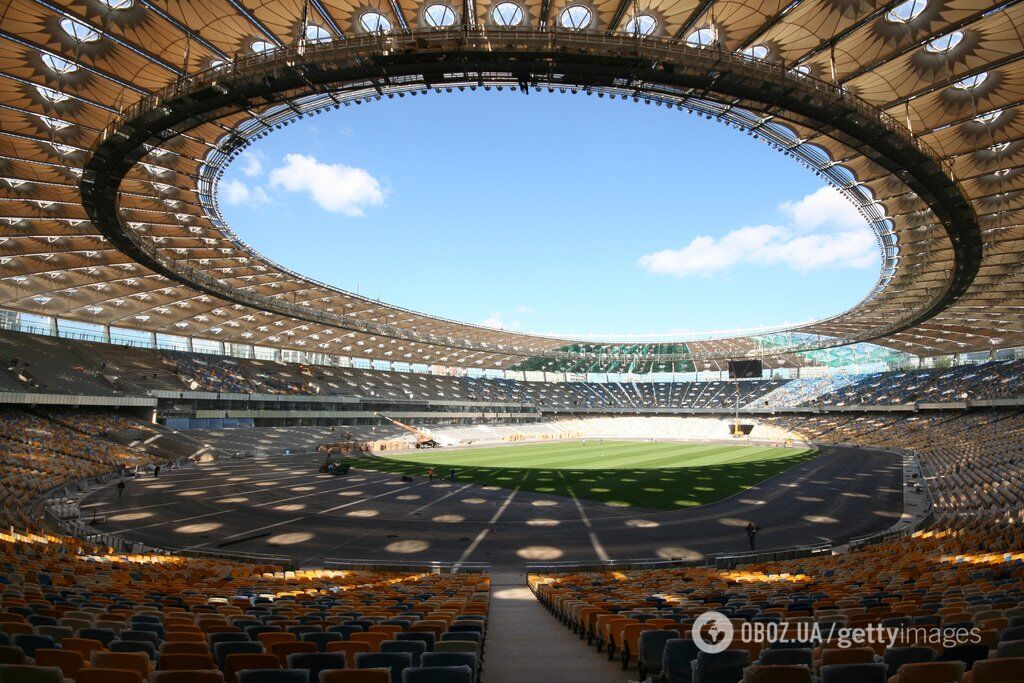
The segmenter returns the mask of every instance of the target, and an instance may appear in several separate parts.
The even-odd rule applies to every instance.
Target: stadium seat
[[[471,683],[475,683],[477,677],[478,667],[478,661],[476,656],[472,653],[442,652],[434,652],[430,653],[424,653],[420,662],[420,667],[451,667],[464,666],[468,667],[471,673]]]
[[[130,669],[122,669],[98,667],[94,666],[93,667],[85,668],[80,671],[75,683],[143,683],[148,679],[148,675],[144,676],[136,670]]]
[[[247,669],[238,672],[237,677],[238,683],[309,683],[310,679],[308,671],[295,669]]]
[[[54,667],[8,664],[0,664],[0,682],[5,683],[65,683],[65,678],[60,668]]]
[[[803,665],[773,665],[755,664],[744,669],[742,681],[746,683],[811,683],[812,679],[810,668]]]
[[[235,683],[238,672],[248,669],[268,670],[273,669],[282,669],[279,658],[272,654],[245,652],[237,652],[226,655],[224,665],[220,668],[223,670],[228,683]]]
[[[805,648],[781,649],[774,649],[768,648],[761,651],[759,654],[758,664],[769,666],[788,665],[803,665],[809,668],[813,667],[813,650]]]
[[[744,650],[729,649],[718,653],[710,653],[700,652],[692,664],[692,679],[694,683],[732,683],[743,678],[743,669],[749,665],[749,653]]]
[[[905,664],[900,667],[895,676],[890,678],[890,683],[944,683],[961,681],[965,670],[965,665],[961,662],[930,662],[926,663],[917,663]]]
[[[159,658],[159,670],[199,670],[218,669],[212,655],[208,654],[188,653],[172,653],[170,654],[162,654]]]
[[[149,678],[149,683],[224,683],[224,678],[222,673],[217,669],[209,670],[204,669],[202,670],[185,670],[159,671],[151,672]]]
[[[1007,683],[1024,679],[1024,658],[1004,658],[1002,659],[981,660],[975,662],[973,667],[963,677],[963,683]]]
[[[426,652],[426,645],[423,641],[409,640],[387,640],[380,643],[380,652],[405,652],[410,654],[412,658],[412,666],[420,666],[420,660],[423,653]]]
[[[346,658],[344,653],[297,653],[287,656],[286,669],[301,669],[310,671],[310,680],[317,681],[321,671],[346,668]]]
[[[146,679],[152,668],[149,658],[144,653],[121,653],[97,651],[92,654],[90,664],[93,668],[130,670],[137,672],[141,678]],[[82,669],[83,673],[89,669]]]
[[[327,647],[328,643],[344,640],[343,636],[339,633],[323,632],[307,633],[302,635],[303,642],[310,642],[315,644],[318,652],[327,652]]]
[[[355,666],[359,669],[366,669],[385,668],[389,670],[393,681],[402,680],[402,671],[412,666],[412,656],[408,653],[389,652],[391,653],[372,652],[368,653],[356,653],[355,658]]]
[[[846,663],[821,666],[820,683],[885,683],[887,679],[887,668],[885,663]]]
[[[217,643],[213,649],[214,658],[219,668],[225,669],[226,657],[237,654],[264,654],[264,648],[259,642],[225,642]]]
[[[334,670],[321,672],[320,676],[319,683],[392,683],[390,675],[390,670],[386,668],[374,669],[355,670],[351,669],[341,670]]]
[[[472,670],[467,666],[447,666],[445,667],[411,667],[404,670],[401,679],[402,683],[472,683]]]
[[[5,646],[0,646],[0,664],[13,665],[22,665],[27,664],[27,656],[21,648],[13,645],[7,645]]]
[[[36,666],[60,668],[66,678],[75,679],[79,670],[87,665],[87,661],[81,653],[74,650],[52,649],[37,649],[34,658]]]

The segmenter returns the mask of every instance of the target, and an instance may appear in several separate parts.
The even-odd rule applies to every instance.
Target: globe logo
[[[714,611],[709,611],[702,614],[694,621],[691,631],[692,639],[701,652],[712,654],[719,653],[727,649],[733,640],[734,630],[731,622],[724,614]]]

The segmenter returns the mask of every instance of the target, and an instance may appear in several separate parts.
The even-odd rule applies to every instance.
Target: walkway
[[[526,586],[525,574],[506,572],[492,574],[492,589],[483,677],[484,683],[623,683],[636,680],[636,671],[624,672],[617,661],[610,662],[602,655],[590,648],[544,608]]]

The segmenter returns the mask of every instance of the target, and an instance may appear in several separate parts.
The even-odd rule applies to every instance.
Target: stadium
[[[473,683],[607,681],[758,683],[998,683],[1024,680],[1024,172],[1024,3],[954,0],[425,0],[0,0],[0,525],[0,683]],[[476,119],[465,98],[500,93],[546,107],[567,99],[621,103],[627,117],[650,110],[743,137],[719,162],[741,169],[765,149],[841,200],[856,221],[855,242],[766,225],[672,253],[705,276],[685,304],[697,315],[701,298],[770,299],[799,318],[805,299],[826,302],[810,321],[711,333],[680,331],[690,320],[667,320],[671,333],[597,335],[527,332],[494,316],[479,324],[453,313],[450,302],[527,286],[533,275],[514,235],[502,235],[491,283],[454,264],[425,263],[408,282],[353,233],[338,239],[338,271],[372,263],[371,277],[405,292],[385,301],[311,276],[321,244],[299,239],[300,224],[278,231],[295,244],[288,259],[249,244],[258,215],[275,211],[263,189],[238,182],[261,173],[256,154],[291,133],[323,146],[322,130],[367,112],[393,123],[424,100],[447,100]],[[846,308],[832,289],[807,283],[776,293],[769,281],[729,290],[730,275],[706,267],[712,256],[763,266],[753,235],[787,238],[771,259],[825,264],[838,282],[844,261],[875,264],[869,291]],[[363,183],[372,205],[389,191],[358,168],[319,165],[292,154],[321,183],[317,202],[353,219],[366,207],[347,203],[338,173]],[[515,136],[413,155],[440,168],[482,151],[510,178],[522,173],[507,148],[545,145]],[[768,177],[737,185],[706,171],[717,197],[657,197],[739,213]],[[566,250],[552,236],[549,252],[582,283],[591,252]],[[503,198],[487,211],[526,217],[546,211],[540,200]],[[607,240],[619,251],[656,227],[633,217]],[[581,147],[548,145],[570,174],[590,162]],[[575,312],[564,291],[549,286],[544,303],[557,319]],[[672,319],[655,292],[627,309]],[[299,167],[270,173],[266,184],[291,193]],[[421,205],[406,218],[444,241]],[[626,188],[642,170],[621,166],[609,178]],[[465,242],[486,249],[487,215]],[[441,277],[455,278],[444,296],[421,296]],[[626,293],[631,285],[615,271],[597,274]],[[602,295],[584,282],[582,298],[600,308]]]

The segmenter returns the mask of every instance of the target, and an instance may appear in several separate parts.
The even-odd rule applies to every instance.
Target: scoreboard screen
[[[761,360],[730,360],[728,364],[729,377],[732,379],[760,379],[763,375],[763,364]]]

